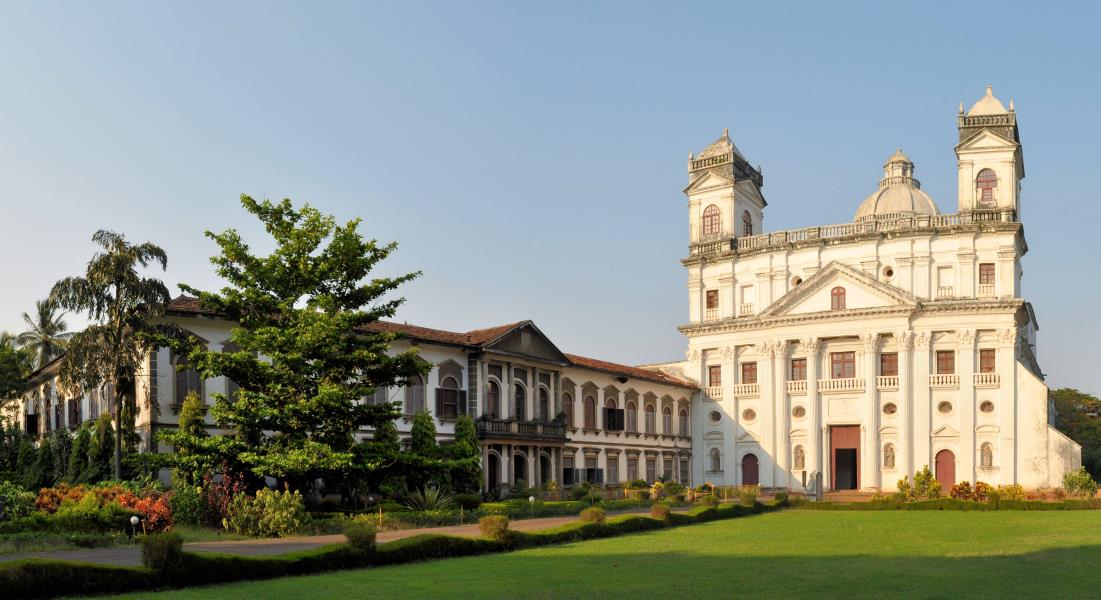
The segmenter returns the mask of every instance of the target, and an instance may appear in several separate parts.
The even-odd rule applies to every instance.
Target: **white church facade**
[[[425,378],[384,390],[366,401],[400,403],[399,432],[407,438],[413,413],[425,410],[435,416],[441,443],[450,442],[458,416],[474,417],[483,448],[484,490],[509,489],[522,480],[531,485],[617,484],[636,479],[760,486],[806,491],[819,477],[827,490],[893,490],[897,480],[929,464],[945,486],[965,480],[1039,488],[1060,486],[1063,472],[1079,467],[1081,448],[1052,427],[1053,414],[1035,352],[1037,324],[1031,305],[1023,298],[1021,259],[1027,251],[1021,219],[1020,183],[1025,171],[1013,106],[1006,109],[989,91],[958,120],[959,208],[946,215],[920,187],[911,161],[900,151],[889,157],[876,192],[859,204],[853,222],[763,234],[763,178],[725,134],[688,162],[689,253],[682,261],[688,273],[688,322],[680,327],[689,342],[685,361],[635,367],[564,353],[530,321],[456,333],[394,322],[375,325],[404,335],[395,352],[415,344],[432,368]],[[213,393],[233,393],[233,383],[222,378],[202,380],[166,348],[150,354],[137,378],[138,427],[144,449],[156,450],[156,430],[174,427],[181,400],[192,390],[211,403]],[[56,361],[35,374],[21,410],[11,416],[29,432],[41,435],[90,420],[107,407],[99,390],[67,398],[56,388]],[[167,318],[197,334],[212,350],[225,348],[233,324],[202,310],[194,299],[180,297],[170,305]]]

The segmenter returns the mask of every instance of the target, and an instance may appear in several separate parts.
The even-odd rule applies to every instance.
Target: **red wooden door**
[[[759,485],[759,469],[758,458],[753,454],[748,454],[743,457],[741,462],[742,470],[742,485]]]
[[[935,475],[942,489],[942,493],[946,495],[952,486],[956,483],[955,464],[955,457],[953,452],[949,450],[943,450],[938,452],[935,458]]]

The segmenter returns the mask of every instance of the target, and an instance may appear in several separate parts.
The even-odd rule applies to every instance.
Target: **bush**
[[[789,495],[787,491],[777,491],[774,496],[774,505],[781,507],[785,507],[789,505]]]
[[[19,519],[28,516],[34,511],[36,496],[33,492],[28,492],[18,485],[10,481],[0,481],[0,521]]]
[[[751,506],[755,504],[759,491],[759,487],[755,485],[751,485],[749,486],[741,486],[738,490],[738,496],[741,503],[746,506]]]
[[[718,506],[719,502],[719,498],[713,494],[709,494],[700,497],[698,502],[705,507],[713,508]]]
[[[646,490],[640,490],[634,494],[637,498],[639,500],[645,501],[650,499],[651,495],[650,491]]]
[[[1019,484],[1012,484],[1008,485],[999,485],[996,490],[998,500],[1008,500],[1019,501],[1025,499],[1025,493],[1023,487]]]
[[[416,490],[410,495],[405,504],[410,510],[427,512],[436,511],[443,511],[451,509],[454,505],[454,497],[440,488],[433,486],[427,486],[422,490]]]
[[[941,487],[927,464],[921,470],[915,474],[914,479],[912,498],[936,498],[940,496],[941,491]]]
[[[479,527],[480,531],[484,537],[500,542],[506,542],[509,538],[509,519],[501,515],[491,515],[480,518],[479,522]]]
[[[969,481],[963,481],[953,485],[948,493],[950,497],[957,500],[971,500],[973,497],[973,491]]]
[[[198,525],[202,522],[203,506],[199,488],[188,484],[181,479],[175,485],[169,500],[169,506],[174,522],[189,525]]]
[[[570,488],[569,497],[572,500],[578,501],[587,496],[589,492],[587,488],[581,486],[577,486]]]
[[[590,523],[603,523],[606,517],[606,513],[605,509],[598,507],[590,507],[580,512],[580,521]]]
[[[637,479],[626,482],[625,489],[636,490],[649,489],[650,485],[643,479]]]
[[[466,510],[476,510],[482,505],[481,497],[477,494],[457,494],[453,496],[453,503]]]
[[[1078,470],[1066,473],[1063,478],[1063,486],[1068,494],[1081,498],[1092,498],[1097,492],[1098,486],[1084,467],[1079,467]]]
[[[159,571],[175,571],[181,562],[183,538],[176,532],[167,532],[143,536],[141,542],[142,564],[148,568]]]
[[[991,485],[981,481],[976,481],[972,495],[972,499],[978,502],[986,502],[989,498],[993,489]]]
[[[659,503],[651,505],[651,516],[652,518],[664,521],[668,521],[671,510],[670,505]]]
[[[275,491],[265,488],[258,491],[255,497],[240,493],[234,496],[228,508],[226,517],[223,524],[227,530],[244,535],[266,537],[282,537],[290,534],[301,528],[305,523],[307,516],[302,498],[298,491]]]
[[[375,549],[376,543],[376,531],[374,527],[366,524],[356,522],[345,527],[344,534],[351,546],[361,552],[369,552]]]

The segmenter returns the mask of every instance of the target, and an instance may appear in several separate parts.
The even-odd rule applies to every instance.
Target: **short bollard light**
[[[534,518],[534,504],[535,498],[533,495],[528,498],[531,511],[531,517]]]
[[[130,535],[130,540],[133,541],[136,535],[136,528],[140,520],[138,516],[132,516],[130,519],[131,528]]]

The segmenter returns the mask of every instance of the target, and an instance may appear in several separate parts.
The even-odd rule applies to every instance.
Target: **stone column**
[[[527,466],[525,476],[529,486],[529,487],[536,487],[538,479],[536,475],[536,471],[538,463],[538,447],[534,446],[526,446]]]
[[[1016,390],[1016,353],[1017,327],[1010,327],[999,331],[996,362],[999,381],[998,402],[995,408],[999,416],[1000,435],[999,447],[995,455],[997,460],[995,464],[999,469],[998,484],[1011,484],[1018,483],[1018,466],[1016,440],[1018,406]]]
[[[956,479],[973,483],[976,479],[976,457],[977,451],[975,425],[977,406],[974,387],[975,359],[975,334],[973,330],[966,329],[957,331],[958,354],[956,370],[960,377],[958,402],[960,413],[960,456],[958,457],[960,469]]]
[[[511,362],[506,362],[505,366],[503,387],[502,392],[508,395],[504,398],[500,399],[500,404],[501,418],[504,419],[514,418],[513,405],[515,394],[514,376]]]
[[[512,464],[512,445],[504,445],[502,449],[501,460],[502,470],[500,475],[502,484],[505,484],[511,487],[513,473]]]
[[[792,450],[790,437],[791,425],[791,410],[786,391],[786,384],[788,368],[788,340],[774,340],[774,353],[772,375],[769,382],[774,394],[774,400],[772,406],[772,412],[775,416],[775,433],[774,456],[776,464],[774,476],[774,483],[775,487],[790,488],[791,462]]]
[[[605,426],[603,410],[605,401],[604,396],[604,389],[597,387],[595,401],[596,401],[594,422],[596,429],[602,432]]]
[[[770,341],[765,341],[757,345],[758,362],[757,371],[757,379],[759,391],[759,414],[757,418],[761,420],[760,429],[762,436],[760,443],[762,452],[759,461],[759,480],[762,486],[774,487],[776,479],[775,475],[776,467],[777,445],[776,422],[778,418],[776,414],[773,390],[774,378],[774,362],[776,346]]]
[[[914,433],[913,420],[914,416],[912,394],[914,384],[912,375],[913,371],[913,365],[911,348],[914,340],[914,333],[908,329],[894,333],[898,350],[898,374],[899,378],[898,399],[898,437],[896,463],[896,469],[900,476],[912,477],[914,472],[913,459],[913,437]]]
[[[913,437],[914,450],[912,456],[914,473],[927,465],[932,469],[934,468],[931,455],[931,391],[929,386],[930,364],[930,346],[932,341],[930,332],[923,331],[915,333],[914,342],[914,376],[912,400],[913,428]]]
[[[828,482],[824,473],[824,459],[823,438],[821,429],[823,423],[822,408],[818,391],[820,341],[816,338],[812,337],[801,340],[801,346],[805,354],[807,364],[806,397],[808,444],[806,450],[805,462],[808,473],[808,486],[813,485],[812,478],[815,472],[821,473],[824,486]]]
[[[863,348],[863,359],[861,368],[865,382],[861,429],[862,441],[860,487],[866,490],[881,487],[881,473],[879,457],[878,404],[877,376],[878,372],[877,360],[878,356],[879,335],[874,333],[860,335]]]

